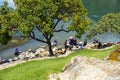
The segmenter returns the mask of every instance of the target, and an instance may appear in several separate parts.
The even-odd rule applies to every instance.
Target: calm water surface
[[[111,13],[116,12],[114,13],[119,12],[120,12],[120,0],[83,0],[84,6],[86,7],[88,11],[88,15],[92,20],[96,21],[100,19],[101,17],[102,16],[108,13],[109,13],[113,12]]]

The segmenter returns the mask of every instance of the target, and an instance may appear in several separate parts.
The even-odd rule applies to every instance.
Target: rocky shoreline
[[[22,52],[20,56],[19,54],[19,56],[14,58],[14,60],[9,60],[11,61],[1,64],[0,65],[0,70],[14,66],[17,66],[15,65],[20,64],[28,61],[39,60],[50,59],[58,57],[63,57],[67,56],[72,52],[74,51],[69,51],[69,50],[64,54],[58,54],[54,56],[50,57],[49,55],[48,57],[48,51],[47,51],[43,48],[39,47],[41,48],[39,48],[35,51],[37,52],[37,56],[35,56],[36,54],[32,53],[30,49],[27,50],[29,51]],[[28,54],[29,54],[29,55],[28,56]]]
[[[22,53],[18,56],[13,58],[14,59],[9,59],[9,61],[2,64],[0,64],[0,70],[10,67],[15,66],[15,65],[23,63],[28,61],[37,60],[49,59],[59,57],[63,57],[69,55],[70,53],[76,51],[74,50],[79,50],[76,48],[71,49],[73,50],[67,50],[65,54],[59,54],[61,53],[55,54],[55,56],[50,57],[47,49],[45,46],[41,46],[40,48],[36,49],[36,51],[31,51],[33,50],[29,49],[26,51],[20,52]],[[107,48],[112,48],[113,46],[109,47],[108,47],[104,49],[100,49],[102,50],[109,49]],[[54,53],[55,53],[56,47],[53,48]],[[97,49],[92,49],[95,50],[99,50]],[[64,47],[63,50],[64,52]]]

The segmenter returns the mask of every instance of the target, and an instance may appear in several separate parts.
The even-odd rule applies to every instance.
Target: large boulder
[[[21,53],[18,57],[20,60],[26,60],[31,59],[36,57],[36,54],[34,52],[27,50],[29,51],[25,51]]]
[[[97,49],[98,47],[98,43],[90,43],[86,45],[85,48],[88,49]]]
[[[108,57],[108,60],[120,61],[120,47],[116,49],[117,50],[112,51]]]
[[[37,54],[42,57],[50,55],[49,54],[49,52],[44,49],[46,48],[41,47],[37,49],[35,53],[36,54]]]
[[[100,60],[95,58],[88,58],[80,56],[77,56],[73,58],[70,63],[69,63],[61,70],[64,72],[57,74],[50,74],[49,79],[50,80],[120,80],[120,64],[119,62],[105,61]]]

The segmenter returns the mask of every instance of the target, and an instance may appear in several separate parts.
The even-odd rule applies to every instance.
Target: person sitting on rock
[[[74,43],[74,38],[72,37],[70,37],[69,42],[69,46],[72,47],[73,47]]]
[[[83,42],[81,41],[77,44],[77,48],[82,49],[83,47]]]
[[[83,46],[84,48],[87,44],[87,40],[85,40],[83,44]]]
[[[73,46],[76,46],[77,48],[77,39],[75,38],[73,38]]]
[[[100,42],[98,42],[98,48],[101,49],[102,47],[102,43]]]
[[[15,48],[15,53],[14,51],[15,56],[18,56],[19,55],[19,51],[18,48]]]
[[[65,54],[68,47],[69,47],[68,42],[69,41],[65,40],[64,45],[65,49],[64,52]]]
[[[54,40],[53,43],[53,47],[56,47],[57,45],[57,40]]]

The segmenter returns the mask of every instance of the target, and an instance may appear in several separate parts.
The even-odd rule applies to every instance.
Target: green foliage
[[[11,39],[11,37],[8,32],[1,33],[0,31],[0,43],[3,44],[7,44],[9,39],[10,41]]]
[[[81,0],[75,0],[71,1],[67,0],[60,1],[62,0],[14,0],[15,4],[17,8],[16,7],[17,12],[21,17],[23,21],[21,22],[19,26],[19,30],[22,32],[27,32],[29,35],[29,31],[30,32],[35,28],[33,27],[37,27],[37,28],[41,33],[46,34],[47,32],[47,36],[53,35],[54,31],[55,30],[57,26],[57,22],[53,21],[55,20],[67,22],[70,22],[68,29],[74,31],[76,31],[79,35],[83,34],[87,28],[87,26],[89,23],[89,22],[86,17],[87,13],[86,9],[85,9]],[[81,34],[79,34],[80,32]]]
[[[8,8],[8,3],[9,2],[5,1],[3,6],[0,6],[0,14],[3,15],[4,15],[8,13],[13,11],[13,8],[9,7]]]
[[[93,28],[91,29],[89,37],[97,35],[99,33],[100,34],[108,32],[112,32],[116,34],[120,34],[120,13],[108,13],[108,14],[103,16]]]
[[[86,49],[80,50],[70,54],[69,56],[65,57],[51,59],[43,60],[39,60],[29,61],[25,63],[17,65],[17,66],[5,69],[0,71],[0,80],[47,80],[49,75],[50,74],[57,73],[61,72],[61,71],[64,65],[65,66],[69,61],[70,63],[70,61],[72,57],[80,55],[88,57],[94,57],[102,59],[106,57],[111,51],[112,50],[116,49],[115,48],[114,46],[114,48],[105,50],[88,50]]]
[[[106,32],[109,31],[116,33],[120,33],[120,13],[110,13],[102,17],[100,21],[98,22],[98,26],[99,25],[101,29],[100,28],[100,33]]]
[[[3,44],[7,44],[9,40],[10,42],[11,38],[11,37],[13,33],[13,26],[10,20],[11,20],[11,18],[9,14],[14,11],[13,10],[11,7],[8,7],[8,2],[4,2],[4,5],[2,6],[0,6],[0,43]]]
[[[59,13],[57,13],[58,15],[58,19],[61,19],[66,22],[67,21],[71,22],[70,23],[68,26],[68,30],[73,31],[77,32],[76,33],[76,37],[81,37],[81,35],[85,33],[88,28],[88,25],[90,21],[86,18],[87,14],[87,10],[85,9],[81,0],[75,0],[71,1],[67,0],[62,0],[64,1],[57,0],[56,3],[58,6]],[[59,5],[59,4],[63,4],[64,5]]]
[[[52,26],[54,17],[54,13],[56,13],[56,6],[53,6],[55,5],[51,2],[53,1],[47,0],[44,1],[40,0],[25,0],[27,1],[23,0],[15,0],[15,2],[17,9],[16,9],[18,14],[19,14],[22,20],[23,20],[19,25],[19,30],[24,33],[30,34],[31,30],[32,31],[36,26],[38,30],[42,33],[46,33],[46,32],[50,34],[48,35],[52,34],[52,30],[53,31],[51,26]]]

